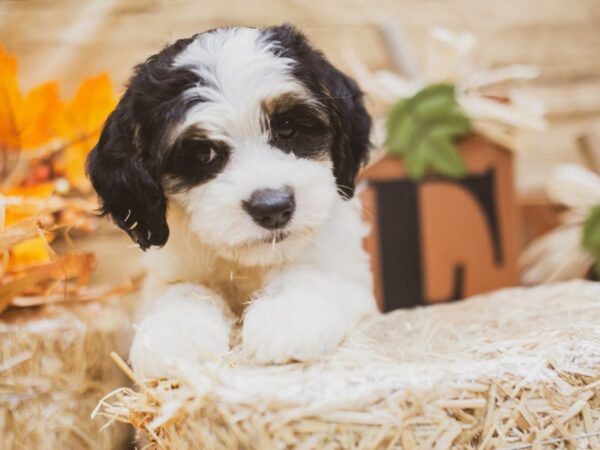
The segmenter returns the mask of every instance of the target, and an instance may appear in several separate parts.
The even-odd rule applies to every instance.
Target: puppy
[[[313,360],[334,350],[361,318],[376,311],[368,258],[360,243],[365,232],[358,201],[353,198],[356,174],[367,157],[371,124],[359,87],[310,46],[305,37],[290,25],[262,29],[226,28],[212,30],[175,42],[137,67],[124,95],[105,125],[98,143],[88,158],[87,169],[104,211],[146,252],[147,275],[143,319],[138,325],[130,356],[134,370],[142,377],[174,376],[183,365],[209,360],[229,351],[231,324],[242,315],[242,346],[247,355],[262,363]]]

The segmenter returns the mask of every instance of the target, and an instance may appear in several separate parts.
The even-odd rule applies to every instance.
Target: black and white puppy
[[[137,67],[116,110],[111,114],[88,161],[89,176],[102,201],[103,210],[145,250],[149,274],[145,288],[146,306],[132,345],[131,360],[135,371],[142,376],[174,375],[183,365],[213,358],[228,351],[231,326],[236,316],[243,315],[243,351],[261,363],[311,360],[334,350],[359,319],[375,311],[368,257],[360,244],[365,231],[358,200],[353,199],[356,174],[367,156],[371,121],[356,83],[336,69],[293,27],[286,25],[263,29],[245,28],[220,28],[175,42]]]

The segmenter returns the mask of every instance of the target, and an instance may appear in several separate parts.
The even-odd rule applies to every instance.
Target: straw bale
[[[509,449],[600,449],[600,284],[580,281],[533,288],[509,289],[455,303],[393,312],[363,323],[335,354],[311,364],[291,364],[280,366],[258,366],[247,360],[237,345],[222,361],[182,368],[182,380],[146,380],[138,390],[122,389],[114,392],[99,404],[100,415],[133,425],[152,448],[177,450],[194,449]]]
[[[124,427],[112,427],[101,431],[90,418],[90,412],[106,392],[124,384],[126,380],[122,372],[115,367],[109,357],[111,351],[125,351],[130,335],[129,319],[117,302],[103,302],[78,305],[50,306],[42,308],[9,310],[0,316],[0,449],[5,450],[41,450],[122,449],[129,431]]]

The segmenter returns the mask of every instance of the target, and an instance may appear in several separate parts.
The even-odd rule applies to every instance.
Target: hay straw
[[[99,413],[113,420],[132,424],[150,443],[150,448],[167,449],[401,449],[591,449],[600,446],[600,284],[580,281],[528,289],[512,289],[458,303],[390,313],[361,325],[335,354],[313,364],[292,364],[281,366],[258,366],[246,360],[238,347],[221,362],[188,368],[184,381],[155,380],[145,384],[152,395],[128,389],[118,391],[101,405]]]
[[[0,318],[0,446],[1,450],[39,450],[122,449],[129,432],[122,427],[111,427],[101,432],[89,416],[94,406],[106,392],[124,384],[126,379],[121,371],[113,365],[109,357],[110,350],[124,352],[129,339],[129,319],[116,302],[105,301],[101,304],[95,303],[68,306],[49,306],[44,308],[12,310],[4,313]]]

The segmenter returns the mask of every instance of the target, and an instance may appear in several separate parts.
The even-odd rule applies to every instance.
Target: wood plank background
[[[171,0],[167,1],[147,0],[0,0],[0,43],[19,56],[22,84],[28,87],[50,78],[60,80],[65,95],[70,95],[82,78],[104,70],[110,71],[120,91],[133,66],[169,42],[212,27],[227,25],[264,26],[288,21],[298,25],[335,63],[345,68],[344,52],[353,51],[370,68],[389,68],[391,64],[378,27],[382,20],[398,23],[413,45],[417,59],[422,58],[427,34],[432,27],[439,26],[476,32],[482,46],[481,63],[493,66],[511,63],[527,63],[539,65],[543,74],[540,79],[526,85],[527,90],[546,101],[551,127],[547,132],[526,133],[522,135],[517,167],[518,186],[521,193],[540,192],[551,167],[558,162],[578,160],[575,141],[577,135],[588,130],[600,131],[600,0],[361,0]]]

